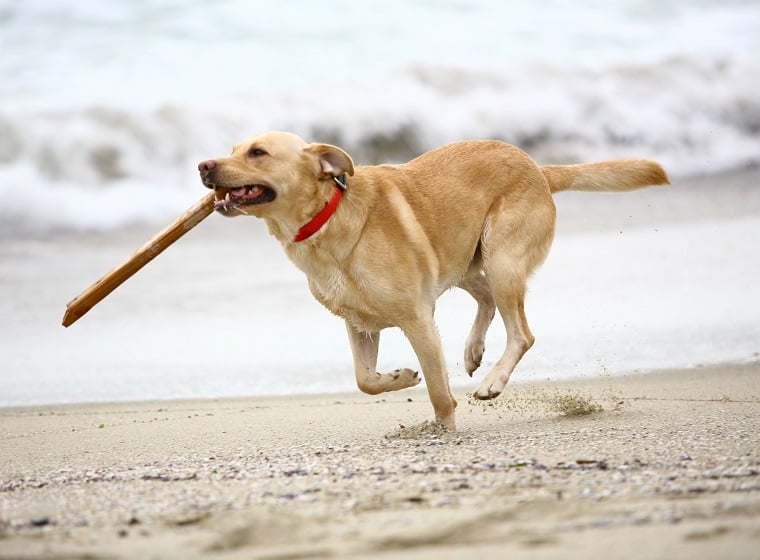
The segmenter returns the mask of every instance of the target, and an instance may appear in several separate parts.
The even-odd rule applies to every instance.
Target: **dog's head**
[[[353,161],[348,154],[339,148],[328,144],[309,144],[295,134],[283,132],[269,132],[251,137],[235,145],[231,155],[201,162],[198,166],[203,184],[216,192],[216,210],[225,216],[250,215],[274,220],[296,228],[322,208],[333,192],[334,178],[343,174],[354,175]]]

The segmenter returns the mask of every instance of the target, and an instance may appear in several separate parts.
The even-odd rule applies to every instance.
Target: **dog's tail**
[[[639,159],[624,159],[587,164],[560,166],[562,165],[551,165],[541,167],[553,193],[567,190],[609,192],[616,192],[629,191],[649,186],[670,184],[667,174],[663,168],[657,163],[649,160]]]

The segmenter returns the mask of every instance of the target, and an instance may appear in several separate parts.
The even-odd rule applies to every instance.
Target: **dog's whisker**
[[[239,207],[237,206],[232,206],[231,209],[233,209],[245,215],[250,215],[250,214]]]

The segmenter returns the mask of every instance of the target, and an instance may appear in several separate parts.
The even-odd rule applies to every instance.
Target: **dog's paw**
[[[416,386],[421,382],[421,378],[417,372],[408,368],[394,370],[393,372],[381,375],[382,378],[387,376],[388,386],[387,391],[399,390]]]
[[[495,381],[485,378],[473,393],[473,397],[479,400],[489,400],[498,397],[503,391],[507,383],[507,380],[498,379]]]
[[[472,342],[468,340],[466,344],[464,356],[466,370],[469,376],[472,377],[473,373],[480,367],[485,349],[483,341],[476,341]]]
[[[361,391],[372,395],[376,395],[381,393],[400,390],[418,385],[422,380],[417,372],[407,368],[405,369],[398,369],[388,373],[376,373],[371,377],[358,380],[358,386]]]
[[[489,400],[498,397],[500,394],[500,392],[493,392],[490,387],[484,390],[479,389],[474,392],[473,395],[474,398],[480,400]]]

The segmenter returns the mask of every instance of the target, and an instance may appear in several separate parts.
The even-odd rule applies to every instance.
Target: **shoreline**
[[[750,558],[760,544],[760,362],[626,375],[601,375],[569,380],[514,384],[496,401],[472,401],[458,389],[458,433],[446,433],[429,426],[432,410],[423,388],[381,395],[343,394],[0,408],[0,558],[151,558],[456,558],[467,552],[494,559],[514,554],[527,558],[628,558],[633,547],[641,558]]]
[[[99,409],[109,411],[115,408],[146,409],[160,408],[164,405],[191,408],[200,406],[204,408],[211,403],[227,406],[244,405],[254,402],[258,405],[275,405],[291,402],[295,399],[299,403],[312,401],[319,402],[332,400],[339,401],[358,398],[373,401],[383,400],[389,397],[409,394],[418,398],[428,399],[424,383],[418,387],[406,389],[402,392],[394,392],[371,396],[363,394],[359,389],[285,394],[260,394],[203,396],[199,397],[156,398],[113,400],[92,400],[0,405],[0,419],[7,414],[65,414],[70,410],[90,410],[94,412]],[[600,370],[604,373],[575,373],[571,375],[563,375],[555,379],[548,377],[539,378],[535,376],[529,377],[514,375],[508,384],[509,388],[532,386],[540,387],[544,385],[573,386],[593,385],[604,380],[624,380],[629,377],[652,376],[662,375],[673,376],[686,372],[697,376],[700,371],[712,371],[725,369],[760,368],[760,351],[742,359],[712,363],[701,363],[691,366],[648,369],[639,368],[620,372],[611,372],[605,366]],[[452,383],[452,390],[461,395],[467,395],[477,384],[477,374],[473,377],[461,378]],[[488,367],[493,364],[484,364]]]

